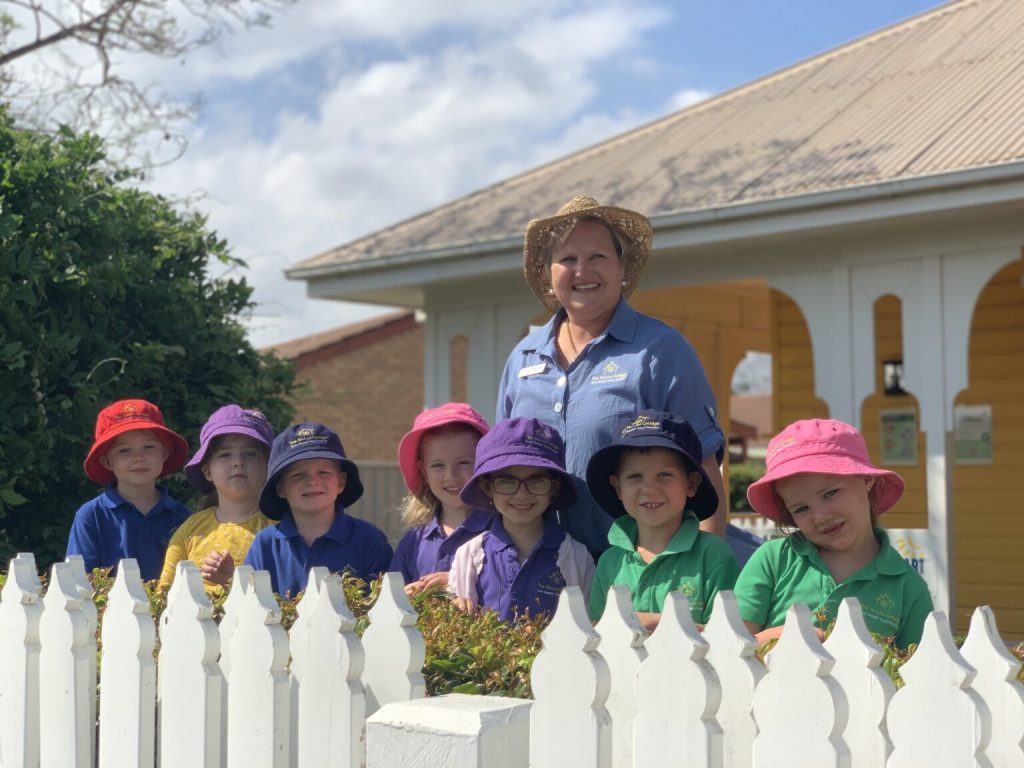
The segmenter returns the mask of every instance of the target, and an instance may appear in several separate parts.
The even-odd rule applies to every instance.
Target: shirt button
[[[559,402],[554,405],[554,410],[557,414],[561,412],[563,408],[562,403]]]
[[[564,375],[559,377],[556,383],[558,387],[564,387],[566,383],[566,378]]]

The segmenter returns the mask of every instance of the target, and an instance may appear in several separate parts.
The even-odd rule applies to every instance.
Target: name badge
[[[536,374],[540,374],[545,372],[547,368],[547,364],[543,362],[535,365],[524,367],[518,372],[518,378],[525,378]]]

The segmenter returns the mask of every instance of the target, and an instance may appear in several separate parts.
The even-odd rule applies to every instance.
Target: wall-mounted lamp
[[[903,362],[901,359],[883,360],[883,383],[885,395],[902,395],[907,394],[902,387],[903,371]]]

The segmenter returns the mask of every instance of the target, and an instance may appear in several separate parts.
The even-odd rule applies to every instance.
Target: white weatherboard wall
[[[197,568],[181,563],[160,624],[160,651],[153,685],[153,626],[134,562],[123,560],[103,618],[102,716],[96,733],[96,612],[80,561],[55,564],[44,597],[31,555],[17,556],[0,597],[0,767],[91,766],[106,768],[153,765],[159,748],[161,766],[326,766],[503,768],[507,766],[708,766],[712,768],[905,768],[1024,768],[1024,687],[1018,679],[1021,662],[1009,653],[989,608],[977,608],[963,649],[957,650],[943,612],[930,614],[920,646],[902,669],[905,686],[897,691],[880,666],[884,655],[868,635],[856,600],[843,601],[835,629],[824,644],[817,640],[806,605],[791,608],[782,639],[761,665],[730,592],[719,593],[704,633],[697,633],[681,593],[671,594],[657,632],[644,635],[622,589],[615,591],[597,628],[590,625],[580,589],[565,589],[532,670],[535,701],[453,695],[423,699],[423,643],[397,573],[389,575],[370,616],[376,631],[357,637],[336,576],[314,569],[290,634],[284,631],[265,573],[239,568],[220,625],[216,623]]]

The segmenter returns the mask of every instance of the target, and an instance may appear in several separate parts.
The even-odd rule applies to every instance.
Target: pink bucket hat
[[[878,478],[869,494],[873,511],[879,515],[890,509],[904,493],[904,480],[895,472],[877,468],[872,464],[864,438],[855,428],[841,421],[821,419],[795,421],[769,442],[766,455],[766,474],[747,488],[747,498],[753,509],[765,517],[778,522],[784,511],[773,486],[776,481],[800,473],[814,473],[838,475],[860,475]]]
[[[423,477],[417,465],[420,454],[421,443],[424,435],[427,431],[448,425],[463,424],[475,429],[482,437],[491,429],[483,416],[467,403],[451,402],[434,408],[425,410],[416,417],[412,429],[401,439],[398,451],[399,465],[405,482],[411,493],[420,493],[423,483]]]

